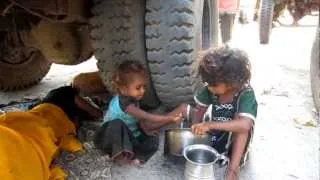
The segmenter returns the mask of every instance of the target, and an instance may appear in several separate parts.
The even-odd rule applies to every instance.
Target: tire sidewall
[[[46,59],[41,53],[40,51],[35,51],[31,58],[20,64],[14,65],[10,64],[0,61],[0,66],[2,70],[0,70],[0,84],[1,84],[0,88],[3,90],[13,90],[22,88],[27,87],[34,84],[38,82],[48,73],[52,63],[47,60]]]

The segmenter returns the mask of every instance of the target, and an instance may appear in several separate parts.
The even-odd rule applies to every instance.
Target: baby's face
[[[145,91],[145,86],[146,78],[140,75],[132,75],[135,77],[133,77],[131,82],[123,88],[122,89],[121,91],[123,95],[132,97],[136,99],[137,100],[141,100],[144,95]]]

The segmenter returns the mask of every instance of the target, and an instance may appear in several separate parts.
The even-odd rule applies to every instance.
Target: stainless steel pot
[[[210,140],[210,138],[208,134],[202,135],[197,135],[193,134],[190,128],[189,128],[192,124],[193,119],[192,118],[193,116],[191,112],[191,106],[187,104],[186,114],[187,112],[186,119],[180,123],[180,128],[175,128],[166,130],[165,133],[164,154],[167,155],[182,156],[184,147],[195,144],[202,144],[211,145]],[[209,106],[209,112],[210,113],[206,112],[202,120],[204,122],[208,119],[207,114],[211,114],[211,110]]]
[[[175,129],[169,129],[165,131],[165,139],[164,150],[164,154],[168,155],[181,156],[183,155],[183,150],[186,146],[196,144],[203,144],[210,145],[210,138],[208,134],[202,135],[197,135],[193,134],[190,128],[179,128]]]

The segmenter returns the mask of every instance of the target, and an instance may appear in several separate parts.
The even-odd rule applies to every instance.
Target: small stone
[[[84,170],[80,172],[80,175],[85,176],[86,176],[90,173],[86,170]]]
[[[65,160],[68,161],[72,161],[76,159],[76,156],[72,154],[68,154],[67,156],[66,154]]]
[[[271,90],[262,90],[264,91],[260,94],[264,95],[268,95],[271,94]]]
[[[293,178],[298,179],[299,179],[299,177],[295,175],[291,174],[289,174],[287,175]]]
[[[300,117],[296,118],[293,119],[295,123],[308,127],[317,127],[317,122],[314,120],[310,119],[298,118]]]

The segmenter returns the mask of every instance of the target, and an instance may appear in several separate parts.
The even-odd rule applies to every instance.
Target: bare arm
[[[174,115],[182,113],[184,117],[186,116],[187,104],[182,104],[180,105],[170,112],[169,111],[168,115]]]
[[[167,125],[172,124],[178,122],[183,118],[179,116],[180,115],[174,113],[170,113],[167,115],[158,115],[150,113],[149,113],[138,108],[133,105],[129,105],[126,110],[126,112],[134,117],[141,122],[138,122],[142,124],[143,124],[143,128],[146,130],[156,130]]]
[[[252,120],[248,118],[244,117],[237,117],[237,118],[231,121],[225,122],[212,122],[210,126],[212,130],[213,129],[227,131],[239,133],[244,132],[249,132],[253,124]]]
[[[217,130],[228,131],[238,133],[249,132],[253,124],[253,121],[250,119],[246,117],[241,117],[237,116],[234,120],[226,122],[208,122],[204,123],[196,124],[192,126],[192,131],[196,133],[197,134],[203,134],[208,131],[211,130]]]
[[[170,120],[168,117],[161,115],[157,115],[149,113],[140,109],[141,108],[136,107],[132,104],[130,104],[126,109],[126,113],[130,114],[131,115],[137,119],[139,121],[146,121],[154,123],[166,121],[167,122],[171,121]]]
[[[146,122],[141,122],[140,125],[142,129],[146,132],[151,131],[157,131],[161,128],[169,125],[173,123],[172,122],[168,122],[165,121],[161,122],[154,123]]]

